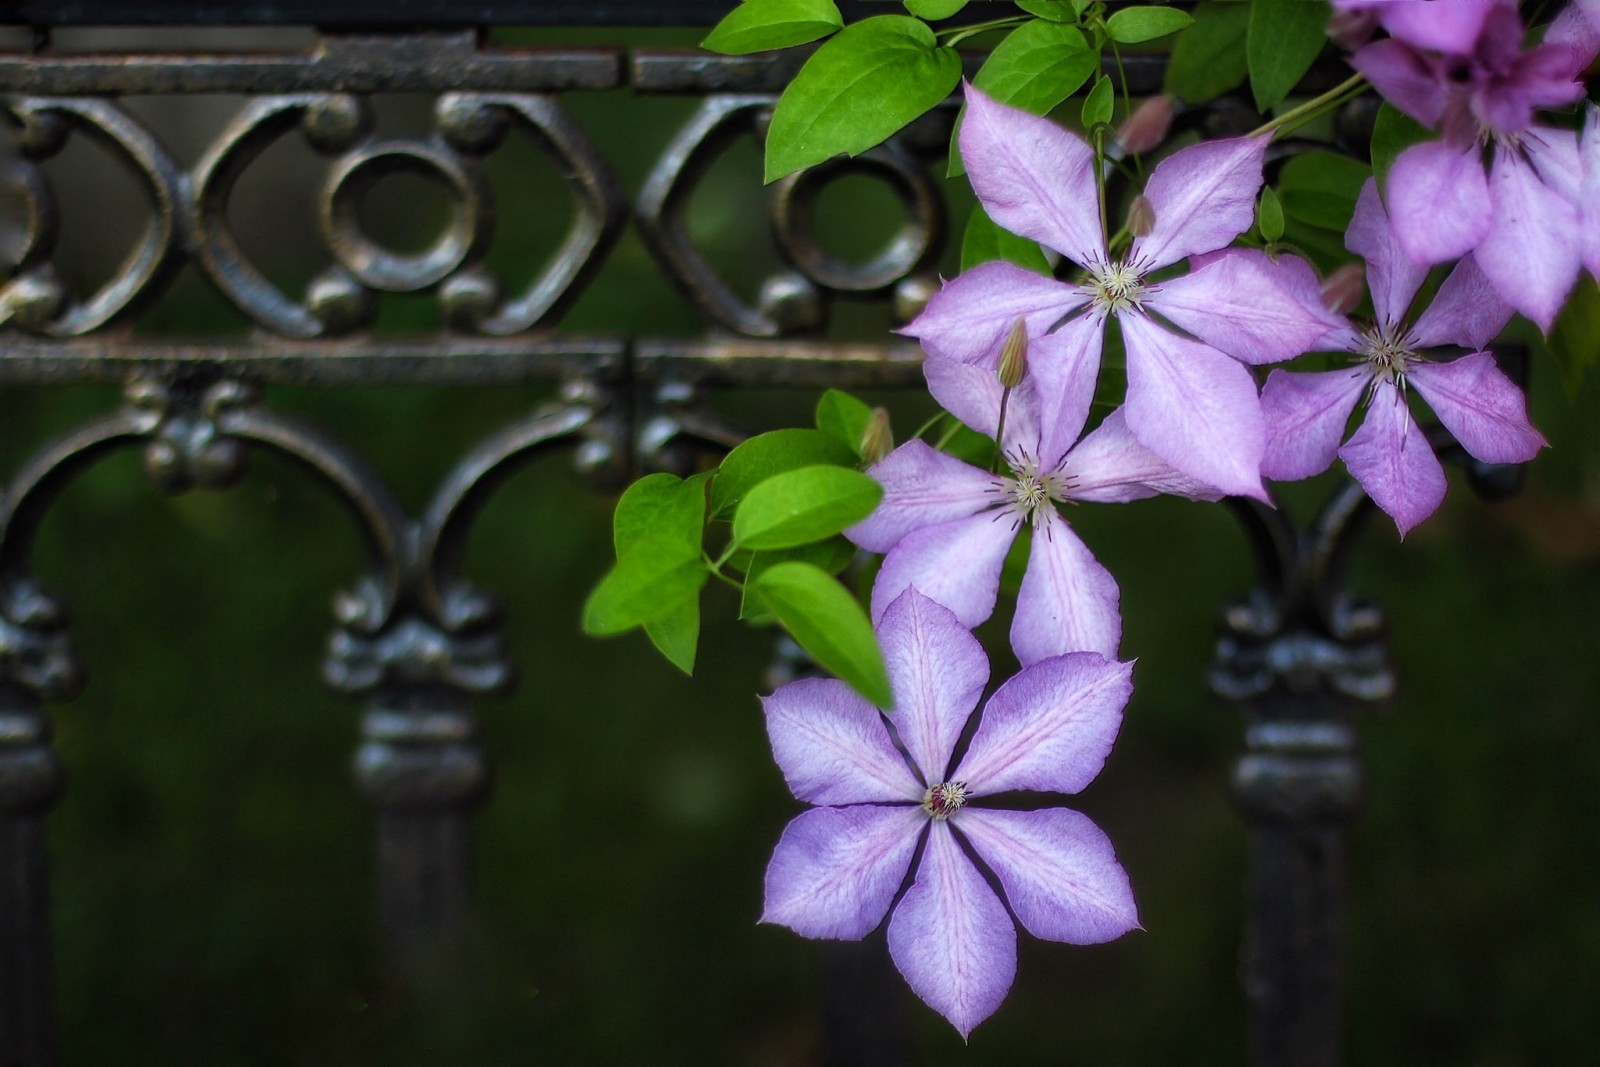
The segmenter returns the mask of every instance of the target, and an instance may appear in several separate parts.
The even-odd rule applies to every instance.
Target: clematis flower
[[[969,628],[978,625],[994,612],[1004,558],[1022,526],[1032,529],[1031,551],[1011,628],[1011,644],[1023,665],[1068,652],[1090,651],[1114,658],[1122,635],[1116,582],[1057,511],[1057,503],[1125,502],[1165,493],[1203,500],[1217,500],[1222,493],[1177,471],[1134,437],[1120,408],[1074,445],[1086,416],[1050,435],[1041,425],[1038,380],[1030,371],[1006,398],[1005,425],[999,428],[1003,389],[997,375],[982,367],[929,357],[923,366],[933,397],[969,426],[1002,439],[1003,471],[991,474],[916,440],[909,441],[867,471],[884,486],[884,498],[870,517],[844,532],[856,545],[886,555],[872,592],[871,610],[876,620],[912,585],[948,608]]]
[[[1365,258],[1377,322],[1367,330],[1345,329],[1334,346],[1360,357],[1351,369],[1318,373],[1271,372],[1262,394],[1269,438],[1262,473],[1279,481],[1310,477],[1331,465],[1336,454],[1377,505],[1393,518],[1402,536],[1438,508],[1447,488],[1443,468],[1410,413],[1406,392],[1413,387],[1471,456],[1488,463],[1527,462],[1546,442],[1528,421],[1524,393],[1500,370],[1485,347],[1509,320],[1511,309],[1499,298],[1472,256],[1465,257],[1446,279],[1431,305],[1409,326],[1407,312],[1428,271],[1409,259],[1390,224],[1371,178],[1362,189],[1347,237],[1347,248]],[[1474,351],[1449,362],[1431,362],[1418,350],[1454,344]],[[1349,416],[1364,396],[1369,407],[1361,427],[1340,447]],[[1307,272],[1303,282],[1306,300],[1316,299],[1315,279]]]
[[[1523,27],[1513,2],[1506,0],[1451,0],[1447,3],[1400,0],[1373,8],[1392,37],[1366,45],[1349,60],[1392,104],[1427,127],[1440,129],[1443,138],[1408,147],[1395,161],[1387,179],[1386,200],[1401,245],[1414,262],[1430,265],[1473,253],[1479,267],[1506,302],[1548,331],[1578,272],[1585,240],[1577,192],[1577,146],[1575,133],[1536,124],[1537,110],[1568,106],[1584,95],[1577,75],[1593,57],[1575,31],[1554,42],[1522,50]]]
[[[989,678],[988,662],[980,645],[948,610],[910,589],[887,610],[878,629],[897,705],[887,717],[837,679],[803,679],[784,686],[762,701],[775,757],[795,798],[817,805],[787,825],[766,871],[763,920],[814,938],[859,940],[888,920],[887,940],[892,959],[914,992],[967,1036],[1003,1002],[1016,974],[1016,932],[1010,914],[1041,939],[1080,944],[1107,942],[1138,926],[1137,910],[1127,878],[1106,835],[1083,814],[1061,807],[1030,811],[971,807],[974,799],[1013,789],[1076,793],[1094,779],[1111,749],[1131,687],[1131,666],[1085,652],[1046,660],[1022,671],[992,694],[964,755],[954,758],[960,736]],[[993,872],[1005,903],[971,859],[973,853]]]
[[[1047,120],[995,102],[969,85],[959,145],[974,191],[991,217],[1005,229],[1040,241],[1086,271],[1082,284],[1058,282],[1001,262],[983,264],[948,282],[904,332],[919,339],[929,356],[996,369],[1003,342],[1020,320],[1025,329],[1045,434],[1082,427],[1093,394],[1106,319],[1118,318],[1127,350],[1126,425],[1140,442],[1175,468],[1226,493],[1264,497],[1258,469],[1264,441],[1255,381],[1244,365],[1278,362],[1306,351],[1327,328],[1282,292],[1266,257],[1227,253],[1182,276],[1153,282],[1152,273],[1226,246],[1252,223],[1267,137],[1211,141],[1181,149],[1155,167],[1139,205],[1136,235],[1125,258],[1112,259],[1099,215],[1094,152],[1086,142]],[[1153,315],[1187,332],[1175,332]]]

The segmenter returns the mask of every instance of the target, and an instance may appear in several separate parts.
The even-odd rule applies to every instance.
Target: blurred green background
[[[71,782],[49,825],[63,1059],[70,1064],[808,1064],[821,1062],[822,949],[779,928],[758,926],[762,870],[785,822],[800,810],[769,757],[757,701],[773,635],[743,628],[724,589],[708,594],[698,676],[679,676],[637,634],[602,642],[578,634],[581,600],[608,564],[610,498],[556,459],[519,474],[478,522],[469,574],[503,600],[523,682],[511,696],[478,704],[498,787],[477,825],[476,975],[427,1003],[388,990],[376,963],[372,820],[348,780],[359,707],[323,690],[316,673],[332,622],[328,602],[364,565],[354,529],[324,489],[269,455],[230,493],[159,498],[127,453],[98,466],[59,500],[40,538],[39,573],[73,610],[73,634],[92,681],[80,698],[51,710]],[[1382,520],[1366,530],[1350,583],[1388,605],[1400,690],[1394,705],[1363,718],[1371,803],[1350,837],[1348,1060],[1357,1063],[1515,1064],[1584,1062],[1600,1036],[1593,986],[1600,953],[1600,456],[1596,382],[1570,399],[1547,356],[1535,357],[1534,418],[1553,443],[1514,502],[1481,505],[1455,474],[1446,507],[1402,545]],[[1154,501],[1073,513],[1074,524],[1119,581],[1138,688],[1106,773],[1075,802],[1110,832],[1132,877],[1146,929],[1111,945],[1075,949],[1023,939],[1019,980],[1007,1004],[963,1046],[952,1029],[901,987],[895,995],[919,1062],[1001,1064],[1241,1062],[1246,1040],[1237,972],[1247,840],[1224,790],[1241,722],[1205,685],[1218,609],[1251,581],[1244,539],[1222,507]],[[331,428],[374,462],[415,510],[460,454],[549,394],[535,386],[488,390],[270,389],[269,402]],[[289,292],[324,264],[311,219],[317,159],[289,142],[240,191],[234,224]],[[562,328],[667,337],[706,332],[629,232]],[[773,262],[754,145],[740,145],[714,170],[695,199],[694,230],[726,270],[759,279]],[[532,146],[513,142],[493,164],[502,221],[490,261],[513,278],[529,276],[562,230],[560,184]],[[615,92],[564,98],[632,194],[694,101]],[[96,243],[118,238],[122,209],[88,210],[85,194],[137,215],[135,194],[98,191],[109,162],[76,147],[51,168],[64,188],[64,271],[85,285],[110,268]],[[114,387],[5,390],[4,471],[65,427],[119,403]],[[897,224],[892,196],[872,179],[850,179],[823,198],[824,235],[844,254],[865,255]],[[240,333],[242,319],[191,272],[140,326],[149,335]],[[369,224],[399,245],[424,241],[446,209],[436,190],[399,186],[375,197]],[[759,392],[715,399],[756,430],[806,421],[816,396]],[[162,102],[131,100],[188,163],[218,127]],[[435,329],[429,298],[385,297],[382,329]],[[839,336],[882,337],[884,312],[843,306]],[[426,129],[426,101],[396,100],[381,114],[393,130]],[[926,398],[868,396],[894,405],[902,437],[931,409]],[[1012,669],[1001,629],[993,627],[996,678]],[[695,34],[638,34],[630,41],[690,45]],[[1293,493],[1304,504],[1330,491],[1327,477]],[[969,201],[959,180],[950,184],[958,228]],[[575,42],[579,36],[523,33],[502,40]]]

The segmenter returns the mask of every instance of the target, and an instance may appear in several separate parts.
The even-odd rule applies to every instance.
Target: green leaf
[[[1106,22],[1107,33],[1113,41],[1123,44],[1141,43],[1169,35],[1190,26],[1194,21],[1193,17],[1183,11],[1168,7],[1137,6],[1120,9],[1111,15]]]
[[[804,44],[828,35],[842,28],[843,20],[833,0],[745,0],[720,21],[701,43],[701,47],[724,54],[743,54]]]
[[[1284,212],[1290,217],[1342,234],[1348,228],[1362,186],[1372,175],[1372,167],[1343,155],[1325,152],[1309,152],[1289,159],[1281,170],[1278,186]]]
[[[1263,238],[1268,244],[1276,243],[1284,234],[1284,213],[1277,195],[1271,186],[1264,186],[1259,201],[1257,215],[1258,227]]]
[[[582,626],[586,633],[598,636],[620,633],[666,614],[696,593],[708,578],[698,546],[688,545],[676,538],[645,534],[632,543],[590,595],[584,607]]]
[[[787,549],[750,553],[744,568],[746,583],[743,594],[739,616],[741,620],[753,622],[771,621],[772,612],[753,590],[751,583],[765,571],[780,563],[797,561],[810,564],[830,575],[837,575],[854,559],[858,551],[856,546],[841,535],[823,541]]]
[[[1252,90],[1258,110],[1264,113],[1283,100],[1306,73],[1326,43],[1326,27],[1331,13],[1326,0],[1253,0],[1250,7],[1246,54]]]
[[[645,632],[653,644],[668,661],[685,673],[692,676],[696,659],[700,622],[700,604],[698,596],[692,595],[666,613],[643,624]]]
[[[840,583],[815,566],[800,562],[784,562],[767,569],[753,583],[755,590],[797,642],[820,666],[834,674],[878,707],[891,708],[893,701],[884,663],[865,610]]]
[[[1112,118],[1114,106],[1114,89],[1110,78],[1102,74],[1096,82],[1084,101],[1081,114],[1081,121],[1086,130],[1091,130],[1097,126],[1108,124]]]
[[[1600,363],[1600,288],[1589,274],[1585,271],[1555,321],[1549,339],[1550,350],[1560,364],[1563,387],[1569,400],[1576,399],[1590,370]]]
[[[1380,185],[1386,184],[1388,171],[1397,157],[1407,148],[1415,144],[1435,138],[1436,134],[1386,101],[1380,107],[1375,121],[1371,145],[1372,164]]]
[[[765,180],[769,182],[843,152],[853,156],[878,144],[947,97],[961,77],[961,59],[956,50],[938,45],[932,30],[924,23],[908,16],[882,15],[852,24],[827,41],[810,57],[779,99],[766,137]]]
[[[1194,10],[1194,23],[1174,43],[1166,74],[1166,89],[1187,102],[1198,103],[1216,98],[1241,84],[1247,76],[1245,48],[1251,5],[1230,0],[1210,0]]]
[[[752,438],[733,449],[724,460],[711,484],[710,505],[713,518],[728,518],[746,493],[756,485],[778,474],[808,466],[828,464],[854,468],[859,458],[855,451],[835,438],[818,430],[793,428],[771,431]]]
[[[903,0],[905,8],[912,14],[926,20],[939,20],[951,17],[967,6],[968,0]]]
[[[1086,3],[1074,3],[1069,0],[1017,0],[1017,7],[1026,12],[1042,19],[1060,23],[1076,23]]]
[[[666,539],[677,540],[700,549],[705,521],[705,483],[709,475],[698,475],[687,481],[665,472],[647,475],[630,485],[618,500],[613,518],[614,546],[619,557],[643,536],[653,533]]]
[[[847,393],[837,389],[829,389],[820,397],[815,413],[815,422],[818,430],[846,445],[860,458],[861,444],[867,425],[872,417],[872,410],[866,403]]]
[[[806,467],[781,474],[755,485],[745,496],[733,517],[733,536],[741,546],[756,550],[789,548],[830,537],[868,517],[884,495],[882,486],[872,478],[848,467],[822,465]]]
[[[1028,22],[1012,31],[997,45],[974,78],[974,85],[999,101],[1039,115],[1045,115],[1080,88],[1100,66],[1099,53],[1090,50],[1082,32],[1073,26],[1038,20]]]
[[[1006,261],[1048,277],[1052,273],[1044,254],[1037,242],[1013,234],[994,223],[979,204],[974,208],[966,227],[961,248],[961,270],[965,271],[980,263],[995,261]]]

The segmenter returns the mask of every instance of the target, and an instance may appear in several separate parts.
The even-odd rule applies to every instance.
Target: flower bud
[[[1020,318],[1015,322],[1003,345],[998,371],[999,380],[1003,387],[1009,389],[1016,388],[1023,380],[1027,371],[1027,352],[1028,342],[1025,320]]]
[[[886,409],[880,406],[873,409],[863,430],[860,441],[860,450],[863,461],[868,464],[875,464],[888,455],[895,448],[890,422],[890,416]]]
[[[1123,147],[1125,154],[1141,154],[1151,151],[1162,143],[1167,136],[1175,113],[1175,98],[1170,94],[1160,94],[1144,101],[1116,131],[1115,141]]]
[[[1365,269],[1363,263],[1351,262],[1341,266],[1329,274],[1321,283],[1321,295],[1324,305],[1330,310],[1338,314],[1349,314],[1360,302],[1366,291]]]
[[[1126,227],[1130,235],[1137,237],[1147,236],[1154,229],[1156,218],[1152,203],[1141,193],[1130,204],[1126,221]]]

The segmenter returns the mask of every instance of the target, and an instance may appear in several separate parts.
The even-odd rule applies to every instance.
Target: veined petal
[[[966,364],[930,357],[924,361],[923,368],[929,391],[940,405],[966,425],[993,438],[998,431],[1000,408],[1004,389],[995,370],[980,364]],[[1007,400],[1003,447],[1008,450],[1019,449],[1031,456],[1037,456],[1040,450],[1039,403],[1035,380],[1030,373]]]
[[[1110,414],[1068,454],[1060,469],[1071,482],[1070,499],[1077,502],[1123,503],[1162,494],[1169,494],[1193,500],[1218,500],[1224,495],[1217,489],[1180,472],[1139,442],[1127,426],[1123,407]]]
[[[1430,141],[1408,147],[1395,161],[1388,175],[1385,196],[1394,230],[1405,253],[1414,263],[1431,264],[1454,259],[1474,249],[1488,232],[1493,212],[1486,179],[1476,147],[1464,151],[1440,141]]]
[[[930,786],[944,780],[957,738],[976,707],[989,677],[989,664],[980,644],[947,608],[925,597],[913,585],[886,608],[877,630],[896,703],[891,717],[902,740]]]
[[[1269,136],[1207,141],[1181,149],[1157,165],[1143,192],[1156,218],[1150,234],[1135,239],[1130,258],[1148,272],[1174,263],[1189,256],[1222,248],[1251,226],[1255,213],[1255,200],[1263,181],[1262,167]]]
[[[1012,646],[1023,666],[1070,652],[1094,652],[1110,658],[1115,656],[1120,642],[1119,590],[1114,579],[1051,506],[1039,510],[1044,521],[1033,529],[1030,556],[1019,593],[1010,636]]]
[[[1084,316],[1069,321],[1054,331],[1037,339],[1030,347],[1029,370],[1038,398],[1040,438],[1038,455],[1040,466],[1046,470],[1055,467],[1078,439],[1087,420],[1093,398],[1101,360],[1104,324],[1096,319]]]
[[[1003,342],[1019,318],[1025,321],[1029,339],[1042,335],[1072,311],[1086,304],[1089,298],[1076,287],[1044,277],[1006,262],[996,261],[978,265],[943,285],[920,315],[899,331],[918,340],[930,355],[969,363],[982,362],[997,369]]]
[[[1600,54],[1600,0],[1574,0],[1565,6],[1548,28],[1542,42],[1546,47],[1555,46],[1562,48],[1567,54],[1566,70],[1576,79]]]
[[[1300,258],[1286,255],[1276,262],[1259,250],[1234,250],[1224,253],[1192,273],[1164,281],[1145,298],[1145,306],[1226,355],[1254,365],[1279,362],[1316,349],[1325,336],[1348,325],[1323,306],[1313,270]]]
[[[1268,377],[1260,399],[1268,437],[1261,470],[1265,477],[1283,482],[1308,478],[1333,465],[1349,418],[1371,376],[1364,367],[1354,367],[1330,372],[1296,373],[1274,370]]]
[[[921,829],[929,820],[919,805],[893,807],[866,805],[840,808],[824,807],[806,811],[787,824],[765,873],[765,904],[761,922],[783,925],[806,937],[851,940],[862,938],[881,923],[905,878]]]
[[[1443,500],[1447,485],[1443,469],[1413,417],[1403,396],[1395,386],[1381,383],[1371,402],[1362,425],[1338,453],[1353,476],[1376,504],[1393,518],[1402,537],[1435,510]]]
[[[867,472],[884,487],[884,496],[870,517],[844,531],[847,538],[871,552],[886,553],[914,530],[974,515],[990,503],[994,476],[935,449],[917,438],[901,445]]]
[[[1530,461],[1547,442],[1528,420],[1525,393],[1500,370],[1491,353],[1476,352],[1447,363],[1415,363],[1408,368],[1407,378],[1468,453],[1485,463],[1514,463]]]
[[[1465,55],[1470,55],[1475,49],[1486,21],[1505,0],[1449,0],[1448,3],[1393,2],[1377,5],[1381,23],[1392,36],[1420,49]]]
[[[1085,815],[1064,807],[1022,812],[965,807],[951,819],[997,876],[1014,913],[1028,931],[1043,939],[1076,944],[1108,942],[1139,926],[1137,908],[1127,874],[1117,860],[1110,838]]]
[[[1365,259],[1368,286],[1380,325],[1391,327],[1407,318],[1407,311],[1428,272],[1427,266],[1416,262],[1404,250],[1379,195],[1376,180],[1369,178],[1362,187],[1346,238],[1346,248]]]
[[[1259,472],[1265,437],[1254,380],[1243,365],[1202,344],[1181,338],[1137,314],[1119,315],[1126,343],[1128,385],[1125,409],[1128,425],[1139,441],[1177,469],[1228,494],[1266,499]]]
[[[913,991],[954,1025],[964,1038],[999,1007],[1009,990],[1016,971],[1016,930],[1002,903],[960,848],[945,822],[934,821],[916,878],[890,919],[887,936],[891,957]]]
[[[1584,264],[1591,274],[1600,280],[1600,109],[1591,104],[1586,107],[1585,123],[1580,143],[1582,177],[1579,188],[1582,219]],[[1595,31],[1600,37],[1600,25]]]
[[[978,729],[954,775],[968,783],[969,793],[984,795],[1019,789],[1075,794],[1096,777],[1110,751],[1121,722],[1123,709],[1132,692],[1132,663],[1109,660],[1095,653],[1082,652],[1046,659],[1025,668],[1002,685],[988,701]]]
[[[1416,50],[1397,40],[1389,39],[1367,44],[1354,53],[1349,60],[1351,66],[1365,76],[1385,99],[1403,112],[1429,128],[1436,127],[1443,115],[1448,99],[1448,92],[1431,65]]]
[[[1540,181],[1533,169],[1515,152],[1498,150],[1488,184],[1494,208],[1491,226],[1475,253],[1478,265],[1506,302],[1535,322],[1547,334],[1581,267],[1582,243],[1578,210],[1573,204]]]
[[[1580,203],[1582,196],[1581,185],[1583,174],[1583,166],[1580,154],[1578,132],[1571,130],[1560,130],[1547,127],[1534,127],[1524,133],[1519,142],[1529,161],[1543,183],[1575,203]]]
[[[837,679],[805,678],[786,684],[762,701],[774,756],[793,794],[802,801],[828,805],[920,800],[923,784],[918,782],[895,747],[877,709]]]
[[[1106,251],[1098,209],[1093,149],[1080,138],[1044,118],[997,102],[969,84],[965,89],[965,113],[959,135],[961,156],[974,190],[990,217],[1004,229],[1039,241],[1083,266],[1105,261]]]
[[[1411,334],[1418,347],[1431,347],[1448,344],[1482,350],[1505,326],[1514,312],[1479,267],[1475,255],[1470,254],[1462,259],[1446,278],[1430,305],[1417,321]]]
[[[969,630],[987,619],[994,611],[1002,565],[1016,533],[1017,520],[1007,512],[995,511],[920,529],[907,535],[886,556],[874,585],[871,604],[873,620],[880,620],[886,608],[911,584],[926,596],[950,608]]]

